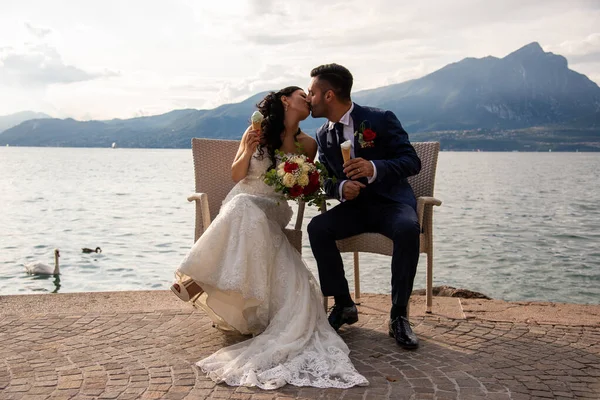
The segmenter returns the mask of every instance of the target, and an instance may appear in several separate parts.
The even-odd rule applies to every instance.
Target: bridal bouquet
[[[277,167],[268,171],[265,175],[264,182],[268,185],[273,187],[276,192],[283,194],[286,200],[304,201],[309,205],[315,205],[320,208],[324,205],[326,198],[325,194],[322,188],[324,179],[327,177],[327,172],[324,166],[317,161],[313,161],[307,156],[298,154],[298,155],[287,154],[277,151],[276,155],[278,162]]]

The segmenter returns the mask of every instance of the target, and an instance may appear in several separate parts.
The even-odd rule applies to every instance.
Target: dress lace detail
[[[291,221],[292,211],[287,202],[262,181],[262,177],[271,163],[268,156],[261,158],[255,155],[251,160],[247,177],[238,183],[226,197],[218,215],[184,259],[177,272],[178,279],[193,278],[205,291],[194,303],[204,309],[219,328],[253,335],[253,338],[219,350],[196,364],[213,380],[235,386],[255,386],[265,389],[275,389],[285,385],[344,388],[359,385],[368,385],[368,381],[356,371],[349,358],[349,348],[330,326],[322,306],[322,296],[316,281],[302,260],[300,253],[289,243],[282,230]]]

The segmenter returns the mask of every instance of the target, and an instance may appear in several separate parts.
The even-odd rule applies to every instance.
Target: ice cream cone
[[[256,111],[252,114],[251,119],[252,130],[261,130],[261,128],[262,122],[264,118],[262,114],[258,111]]]
[[[343,158],[344,162],[345,163],[351,159],[351,144],[350,140],[347,140],[340,145]]]

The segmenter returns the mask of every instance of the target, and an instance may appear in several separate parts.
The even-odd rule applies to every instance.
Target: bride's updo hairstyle
[[[264,155],[264,149],[265,147],[272,162],[270,169],[275,168],[276,164],[275,155],[275,150],[279,149],[283,144],[281,136],[285,128],[284,123],[285,112],[283,104],[281,100],[281,96],[291,96],[295,91],[303,89],[296,86],[290,86],[275,92],[271,92],[261,101],[257,105],[259,111],[264,117],[261,127],[262,131],[262,139],[258,152],[261,157]]]

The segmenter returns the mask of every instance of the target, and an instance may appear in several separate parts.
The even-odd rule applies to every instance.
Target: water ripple
[[[0,202],[4,206],[0,218],[0,294],[156,289],[166,289],[172,280],[174,271],[193,243],[195,206],[185,200],[193,188],[193,166],[189,150],[142,150],[18,148],[10,147],[0,149]],[[541,300],[588,303],[598,303],[600,298],[600,253],[597,245],[600,241],[600,205],[590,200],[600,196],[600,189],[595,172],[600,168],[600,154],[564,153],[464,153],[442,152],[439,160],[436,195],[444,204],[435,210],[434,285],[445,284],[480,291],[492,297],[510,300]],[[364,292],[390,293],[390,258],[377,255],[361,254],[361,287]],[[53,248],[61,249],[61,277],[36,279],[26,274],[23,265],[37,260],[53,265]],[[303,253],[310,270],[316,275],[316,266],[305,231]],[[414,288],[424,288],[426,257],[421,255]],[[352,254],[344,254],[349,284],[353,285]],[[81,247],[102,247],[102,254],[81,254]],[[317,211],[309,208],[305,215],[304,228]],[[157,152],[161,153],[160,164],[156,160]]]

